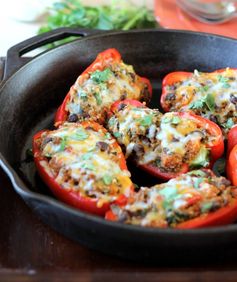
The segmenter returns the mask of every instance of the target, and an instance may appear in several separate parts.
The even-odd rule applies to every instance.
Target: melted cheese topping
[[[199,170],[184,174],[163,184],[157,185],[150,188],[141,188],[139,192],[135,195],[125,207],[121,207],[114,205],[111,208],[113,212],[118,218],[118,220],[128,224],[132,224],[150,227],[174,227],[178,224],[185,221],[216,210],[229,204],[236,196],[236,187],[231,187],[229,181],[223,177],[215,177],[212,172],[207,170],[203,171]]]
[[[121,170],[120,165],[119,167],[121,150],[119,147],[114,148],[115,140],[111,138],[109,133],[106,134],[100,130],[95,132],[92,127],[84,128],[79,124],[65,124],[56,130],[47,132],[43,134],[41,142],[41,150],[42,156],[46,157],[48,161],[42,159],[41,163],[49,174],[58,182],[63,189],[77,191],[84,195],[95,198],[100,199],[99,206],[106,202],[111,202],[115,200],[118,195],[123,194],[128,196],[132,185],[130,178],[130,173],[126,170]]]
[[[88,79],[82,80],[80,76],[79,77],[73,86],[70,91],[70,99],[66,106],[66,109],[69,113],[68,120],[70,121],[72,117],[75,122],[75,115],[77,120],[82,120],[87,119],[96,121],[103,123],[106,116],[106,112],[109,110],[112,103],[118,100],[122,100],[128,98],[138,100],[149,100],[149,96],[150,96],[147,85],[136,75],[132,66],[124,64],[123,62],[117,63],[113,62],[101,71],[98,70],[88,75]]]
[[[167,93],[165,103],[167,104],[171,111],[180,111],[193,110],[195,113],[208,118],[215,122],[222,127],[224,132],[227,132],[237,121],[237,70],[227,68],[227,69],[220,73],[200,73],[197,71],[190,77],[172,86],[166,86],[166,91]]]
[[[215,137],[206,132],[204,123],[202,128],[192,119],[184,118],[180,118],[177,113],[167,113],[163,115],[157,110],[146,108],[140,108],[130,105],[128,105],[121,110],[116,112],[108,121],[108,130],[117,138],[118,142],[126,148],[126,157],[132,156],[139,165],[152,163],[155,167],[156,166],[165,171],[179,171],[183,163],[191,164],[204,150],[207,156],[200,165],[202,167],[209,166],[208,151],[205,144],[210,144]]]

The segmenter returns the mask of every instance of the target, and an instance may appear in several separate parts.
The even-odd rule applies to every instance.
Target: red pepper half
[[[224,144],[222,132],[218,125],[211,121],[207,119],[200,116],[196,115],[191,112],[177,112],[176,115],[181,118],[186,118],[194,121],[199,127],[204,128],[210,135],[215,136],[212,142],[206,145],[207,148],[210,149],[210,166],[211,168],[215,161],[221,157],[224,151]],[[160,168],[151,164],[141,165],[137,165],[142,169],[152,175],[161,179],[166,180],[177,177],[179,175],[187,172],[190,170],[188,164],[184,163],[181,167],[180,171],[175,173],[169,172],[165,172],[159,169]],[[138,107],[145,107],[144,104],[137,101],[127,99],[123,101],[118,101],[113,104],[111,108],[111,112],[114,113],[121,108],[123,104],[129,104]]]
[[[88,79],[90,73],[94,72],[98,70],[101,71],[105,69],[111,62],[122,62],[121,55],[116,49],[112,48],[99,53],[97,57],[93,63],[78,77],[77,81],[80,85],[81,84],[86,80]],[[58,109],[55,116],[55,125],[58,126],[67,120],[68,114],[66,107],[67,104],[70,99],[70,91],[69,91],[60,107]],[[152,87],[150,82],[147,78],[143,77],[141,77],[137,75],[141,82],[145,83],[147,85],[150,96],[149,100],[151,99],[152,93]]]
[[[99,199],[93,198],[83,195],[78,191],[70,190],[62,188],[55,180],[55,179],[44,167],[47,166],[48,160],[46,157],[42,156],[40,148],[40,141],[41,137],[44,132],[48,132],[48,130],[42,130],[34,135],[33,140],[33,151],[35,164],[38,171],[40,175],[43,180],[48,186],[54,195],[61,200],[66,203],[74,207],[87,212],[98,215],[103,216],[109,208],[111,203],[107,202],[102,204],[99,208],[97,205]],[[117,142],[113,142],[113,148],[117,151],[118,162],[121,170],[127,170],[127,167],[125,159],[120,147]],[[100,130],[106,134],[107,132],[102,126],[94,122],[85,122],[80,123],[85,128],[89,127],[94,129],[96,131]],[[125,204],[127,200],[126,196],[123,194],[121,194],[117,196],[117,199],[112,203]],[[133,190],[133,186],[131,181],[131,193]]]
[[[185,229],[200,228],[218,226],[229,224],[233,223],[237,218],[237,200],[236,198],[232,198],[230,204],[229,202],[226,206],[219,208],[220,209],[213,211],[208,212],[210,213],[205,213],[197,217],[177,224],[174,228],[181,229]],[[118,221],[118,216],[114,213],[112,209],[106,212],[105,217],[105,219],[106,219],[110,221]],[[193,205],[200,200],[200,196],[198,195],[193,195],[189,202],[190,205]],[[134,203],[133,199],[130,203]],[[120,205],[121,209],[124,205]],[[237,151],[237,147],[236,145],[236,149]],[[130,200],[128,200],[129,204]],[[213,175],[214,177],[214,172]]]
[[[170,108],[167,102],[166,101],[168,93],[166,88],[168,87],[166,86],[172,86],[179,82],[185,81],[186,80],[193,76],[193,72],[189,72],[177,71],[178,72],[173,72],[166,75],[163,80],[162,83],[162,92],[160,102],[163,109],[163,110],[167,112],[170,111]],[[187,99],[183,98],[182,103],[183,101],[183,106],[187,105],[190,101]],[[221,73],[227,70],[225,69],[219,69],[217,70],[216,70],[212,73]],[[236,68],[230,68],[230,70],[237,70]]]
[[[202,228],[207,227],[220,226],[233,223],[237,218],[237,201],[235,198],[231,203],[226,206],[219,209],[213,212],[207,213],[209,214],[204,214],[200,216],[190,220],[188,220],[178,224],[175,228],[179,229],[183,229]],[[111,210],[107,211],[104,218],[110,221],[117,221],[118,219],[117,215],[112,212],[114,211]]]

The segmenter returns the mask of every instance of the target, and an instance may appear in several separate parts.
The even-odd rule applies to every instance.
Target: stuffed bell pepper
[[[234,222],[237,218],[237,186],[230,186],[230,181],[223,177],[216,177],[211,170],[196,170],[182,175],[163,184],[156,185],[150,188],[141,188],[138,193],[134,193],[125,205],[111,205],[111,209],[106,213],[106,219],[136,225],[147,227],[158,227],[163,228],[168,227],[185,229],[224,225]]]
[[[123,203],[129,197],[133,190],[133,185],[130,179],[130,174],[127,169],[125,160],[121,149],[114,138],[101,126],[94,122],[83,122],[80,124],[72,123],[66,123],[57,129],[52,131],[46,130],[38,132],[33,139],[33,146],[34,160],[39,173],[42,178],[56,197],[68,204],[85,211],[102,216],[108,210],[111,203]]]
[[[167,75],[163,80],[161,102],[162,108],[166,111],[184,111],[191,110],[195,113],[211,120],[219,125],[225,134],[227,134],[229,130],[237,121],[237,69],[226,68],[209,73],[202,73],[194,70],[194,73],[188,72],[174,72]]]
[[[175,177],[180,174],[196,168],[211,167],[214,161],[222,156],[224,149],[224,144],[221,130],[216,124],[209,120],[189,112],[172,112],[162,115],[158,110],[148,108],[138,101],[127,100],[116,102],[112,105],[110,117],[108,121],[107,128],[115,137],[124,150],[126,158],[130,157],[131,160],[142,169],[155,176],[161,179],[167,180]]]
[[[62,104],[57,111],[55,119],[55,125],[57,126],[65,121],[72,122],[76,122],[86,120],[91,120],[96,121],[101,124],[103,124],[112,103],[118,100],[123,100],[127,98],[148,102],[151,99],[152,91],[151,85],[148,79],[138,76],[131,65],[127,65],[122,61],[120,53],[115,49],[108,49],[98,55],[96,59],[78,78],[66,96]]]

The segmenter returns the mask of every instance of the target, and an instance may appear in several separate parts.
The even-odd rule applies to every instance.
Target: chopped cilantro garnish
[[[139,124],[145,127],[148,126],[150,126],[152,123],[153,115],[147,115],[142,118],[138,119]]]
[[[194,183],[192,184],[194,184],[194,188],[197,189],[198,189],[200,184],[203,182],[203,178],[199,177],[201,178],[198,178],[194,179]]]
[[[79,130],[78,128],[74,134],[70,136],[70,140],[71,139],[79,141],[82,141],[88,138],[89,136],[86,131],[82,128],[79,128]]]
[[[209,93],[208,93],[205,98],[205,103],[211,112],[212,111],[215,109],[215,99],[213,94]]]
[[[111,138],[111,134],[108,132],[107,132],[104,137],[106,138],[104,139],[110,139]]]
[[[204,101],[201,99],[193,102],[189,105],[189,109],[199,109],[203,108],[204,104]]]
[[[208,91],[210,87],[208,85],[204,85],[206,86],[203,86],[203,90],[206,91]]]
[[[94,171],[95,169],[94,165],[91,163],[86,163],[82,164],[82,167],[86,169]]]
[[[203,178],[207,177],[206,172],[201,170],[194,170],[192,171],[187,173],[188,175],[192,176],[196,176],[205,177]]]
[[[223,88],[230,88],[232,86],[228,83],[224,83],[226,84],[223,84]]]
[[[225,128],[230,129],[234,126],[235,123],[233,122],[232,118],[229,118],[224,126]]]
[[[118,138],[121,137],[121,133],[119,132],[115,132],[113,133],[114,137]]]
[[[116,121],[115,117],[111,117],[108,122],[109,127],[110,126],[114,126]]]
[[[82,155],[82,160],[87,160],[91,158],[93,154],[93,152],[89,152]]]
[[[104,175],[103,177],[103,181],[105,185],[110,185],[111,184],[113,180],[112,176],[108,175]]]
[[[221,75],[217,75],[219,76],[217,78],[219,82],[224,83],[228,82],[229,80],[230,79]]]
[[[102,100],[100,94],[97,92],[93,93],[93,94],[96,100],[97,105],[101,105],[102,104]]]
[[[61,140],[60,145],[60,151],[64,151],[67,143],[68,138],[64,136]]]
[[[177,116],[167,116],[163,118],[162,121],[164,123],[170,123],[175,125],[180,123],[181,122],[181,118]]]
[[[177,189],[174,187],[165,187],[165,188],[159,191],[159,194],[163,196],[166,199],[164,200],[170,201],[174,199],[177,195]]]
[[[95,82],[99,84],[100,83],[102,83],[106,82],[113,73],[109,68],[104,69],[103,71],[97,70],[91,74],[90,78]]]
[[[230,86],[231,85],[227,82],[229,82],[229,78],[225,77],[221,75],[218,75],[218,81],[222,83],[223,83],[223,88],[229,88]]]
[[[189,106],[190,109],[200,109],[204,107],[204,106],[208,106],[206,107],[211,111],[213,111],[215,108],[215,99],[213,94],[212,93],[208,93],[207,95],[199,100],[192,102]]]
[[[211,202],[205,202],[207,203],[202,203],[201,206],[201,212],[204,213],[209,212],[211,209],[213,205]]]
[[[80,92],[79,93],[79,97],[83,100],[87,100],[88,96],[87,98],[87,93],[83,91],[82,91]]]

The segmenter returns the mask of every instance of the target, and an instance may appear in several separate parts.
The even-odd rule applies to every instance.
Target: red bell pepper
[[[234,199],[231,203],[226,206],[219,209],[213,212],[207,213],[209,214],[204,214],[193,219],[185,221],[181,223],[177,224],[175,228],[180,229],[185,229],[200,228],[218,226],[229,224],[233,223],[237,218],[237,199]],[[112,210],[108,210],[105,215],[105,219],[109,220],[110,221],[117,221],[118,219],[117,215],[113,213],[113,211]]]
[[[50,169],[45,169],[48,165],[48,159],[41,154],[40,145],[43,132],[48,132],[48,130],[42,130],[34,135],[33,140],[33,147],[34,161],[37,169],[44,182],[46,183],[54,195],[61,200],[66,203],[74,207],[87,212],[98,215],[103,216],[110,206],[111,202],[103,202],[102,206],[98,206],[98,202],[100,199],[90,197],[82,194],[78,191],[65,189],[61,187],[59,183],[55,181],[55,177],[53,175],[50,171]],[[118,162],[121,170],[127,170],[127,167],[125,159],[120,147],[117,142],[114,142],[112,146],[117,153]],[[85,128],[89,127],[94,129],[96,131],[102,131],[105,135],[107,132],[102,126],[94,122],[85,122],[80,123]],[[128,198],[123,194],[118,194],[116,199],[113,203],[121,204],[125,204]],[[132,194],[133,189],[133,185],[131,181],[131,185],[130,189]]]
[[[89,78],[90,74],[98,70],[101,71],[105,69],[107,67],[113,62],[122,63],[121,55],[120,54],[116,49],[112,48],[104,51],[98,54],[97,58],[95,60],[78,78],[76,82],[76,83],[81,84],[83,84],[85,80]],[[68,114],[69,114],[66,108],[67,104],[70,99],[70,94],[72,90],[73,93],[73,86],[72,86],[70,91],[69,91],[60,107],[58,109],[55,116],[55,125],[58,126],[67,120]],[[138,79],[146,85],[147,85],[148,91],[150,93],[150,97],[149,97],[147,102],[151,99],[152,93],[152,87],[150,82],[147,78],[141,77],[137,75]]]
[[[193,76],[193,73],[191,72],[176,71],[178,72],[173,72],[166,75],[163,80],[162,83],[162,93],[160,101],[163,110],[167,112],[170,111],[169,100],[167,96],[169,93],[167,90],[167,86],[174,86],[176,83],[184,81],[188,79]],[[188,105],[190,102],[188,98],[183,98],[182,103],[183,106]],[[216,70],[212,73],[217,73],[219,74],[226,71],[226,69],[219,69],[217,70]],[[230,70],[237,70],[237,68],[230,68]]]
[[[237,201],[236,197],[237,195],[234,195],[230,202],[225,206],[218,209],[219,210],[212,211],[208,213],[205,213],[197,217],[177,224],[174,228],[181,229],[185,229],[200,228],[218,226],[229,224],[233,223],[237,218]],[[118,221],[118,216],[114,213],[112,209],[111,209],[107,211],[104,218],[110,221]],[[194,194],[192,198],[190,198],[189,203],[191,205],[195,205],[196,202],[200,201],[200,196]],[[135,201],[131,198],[132,199],[127,201],[133,203]],[[211,175],[215,176],[213,172],[209,171]],[[121,208],[126,205],[120,205]],[[237,151],[237,145],[236,147],[236,153]],[[237,157],[237,152],[236,155]]]
[[[185,118],[193,120],[199,127],[204,128],[211,135],[215,137],[212,142],[206,145],[207,148],[210,149],[210,168],[216,160],[221,157],[224,151],[224,144],[222,132],[218,125],[211,121],[207,119],[200,116],[196,115],[191,112],[177,112],[176,115],[181,118]],[[138,165],[141,169],[145,171],[154,176],[164,180],[168,180],[176,177],[181,174],[189,171],[189,164],[184,163],[181,167],[179,172],[171,173],[173,172],[164,172],[158,167],[151,164],[142,165]],[[111,106],[111,110],[112,114],[119,110],[123,104],[128,104],[139,107],[145,107],[144,104],[137,101],[127,99],[123,101],[117,101]]]

